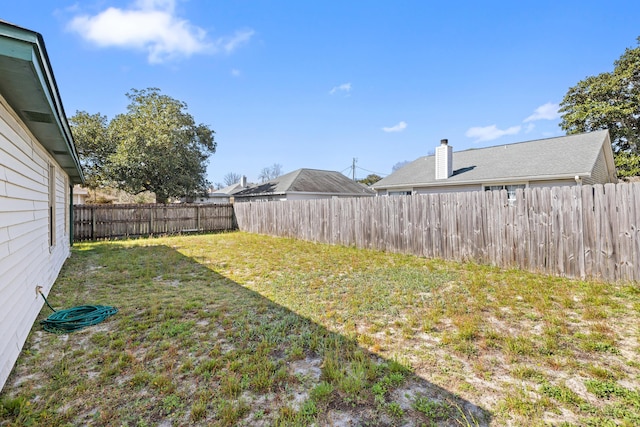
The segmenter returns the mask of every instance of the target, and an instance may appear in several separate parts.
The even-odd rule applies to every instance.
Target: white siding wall
[[[413,188],[413,194],[419,194],[442,193],[465,192],[474,191],[480,191],[483,189],[481,184],[471,184],[467,185],[456,185],[436,187]]]
[[[1,96],[0,98],[0,390],[4,384],[20,352],[34,321],[43,305],[43,298],[35,293],[36,286],[42,286],[45,294],[49,292],[64,262],[70,253],[68,229],[65,225],[65,216],[69,214],[65,205],[68,177],[26,128]],[[49,190],[48,175],[51,162],[56,165],[55,182],[55,213],[56,241],[54,247],[49,245]]]
[[[584,184],[603,184],[611,182],[609,175],[603,150],[601,150],[598,156],[598,158],[591,173],[591,177],[584,180]]]
[[[529,188],[543,187],[566,186],[572,186],[577,185],[575,179],[570,179],[568,180],[558,180],[536,181],[529,181]]]
[[[337,195],[317,193],[288,193],[284,196],[280,196],[279,200],[310,200],[325,199],[342,198],[365,197],[374,197],[369,195]]]

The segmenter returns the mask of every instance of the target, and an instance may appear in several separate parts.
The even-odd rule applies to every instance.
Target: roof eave
[[[0,82],[0,91],[9,105],[13,109],[33,135],[68,174],[72,183],[77,184],[84,183],[84,177],[53,73],[42,36],[38,33],[4,22],[0,22],[0,70],[3,74],[3,78]]]
[[[496,178],[477,180],[454,181],[446,180],[435,182],[409,183],[394,184],[371,187],[378,191],[392,189],[421,188],[428,187],[456,186],[469,185],[477,185],[491,183],[520,182],[543,181],[574,179],[577,176],[582,179],[590,176],[590,172],[580,172],[578,173],[572,173],[556,175],[535,175],[518,177]]]

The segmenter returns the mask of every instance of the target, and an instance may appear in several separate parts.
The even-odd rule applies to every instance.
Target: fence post
[[[200,225],[200,205],[198,205],[196,206],[197,214],[197,225],[196,227],[199,232],[201,228]]]
[[[154,209],[150,206],[149,208],[150,212],[149,219],[149,234],[151,235],[154,233],[153,228],[154,225],[153,220]]]
[[[95,239],[95,206],[92,206],[90,211],[91,215],[91,240],[94,241]]]

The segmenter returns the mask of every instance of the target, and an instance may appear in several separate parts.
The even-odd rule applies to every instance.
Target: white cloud
[[[349,93],[350,92],[352,87],[351,84],[352,83],[345,83],[338,86],[333,87],[330,91],[329,93],[332,95],[339,91],[343,91],[347,93]]]
[[[117,47],[147,52],[149,63],[159,63],[180,57],[187,57],[199,53],[214,53],[222,51],[229,53],[242,44],[248,42],[254,32],[250,30],[237,31],[233,36],[219,38],[214,42],[209,41],[205,30],[176,15],[175,10],[176,0],[138,0],[127,8],[110,7],[95,15],[77,15],[68,23],[68,29],[77,33],[85,39],[100,47]]]
[[[407,128],[407,123],[403,121],[400,122],[394,126],[390,127],[384,127],[381,129],[385,132],[400,132]]]
[[[501,137],[505,135],[513,135],[519,133],[521,129],[521,126],[513,126],[509,128],[504,130],[498,129],[496,125],[490,125],[492,126],[480,127],[473,127],[468,130],[464,135],[470,138],[475,138],[475,142],[491,141]]]
[[[528,123],[524,130],[525,133],[529,133],[533,131],[535,127],[535,124],[533,123]]]
[[[525,119],[524,122],[528,122],[540,120],[554,120],[560,117],[559,111],[559,104],[549,102],[535,109],[534,113]]]
[[[221,37],[216,42],[216,46],[222,49],[227,53],[231,53],[232,52],[242,45],[248,43],[251,38],[256,32],[252,30],[248,29],[246,30],[242,30],[236,31],[233,36]]]

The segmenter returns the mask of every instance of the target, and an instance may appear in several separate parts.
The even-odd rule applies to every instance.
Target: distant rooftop
[[[375,194],[372,190],[348,178],[339,172],[313,169],[308,169],[302,168],[286,174],[261,184],[258,184],[245,189],[234,194],[235,197],[266,195],[282,195],[288,193],[305,193],[324,194],[347,195],[371,195]]]
[[[435,180],[435,155],[421,157],[374,184],[371,188],[382,188],[407,186],[460,184],[506,180],[515,180],[546,179],[590,175],[604,142],[608,137],[608,130],[559,137],[453,152],[453,175],[447,179]]]

